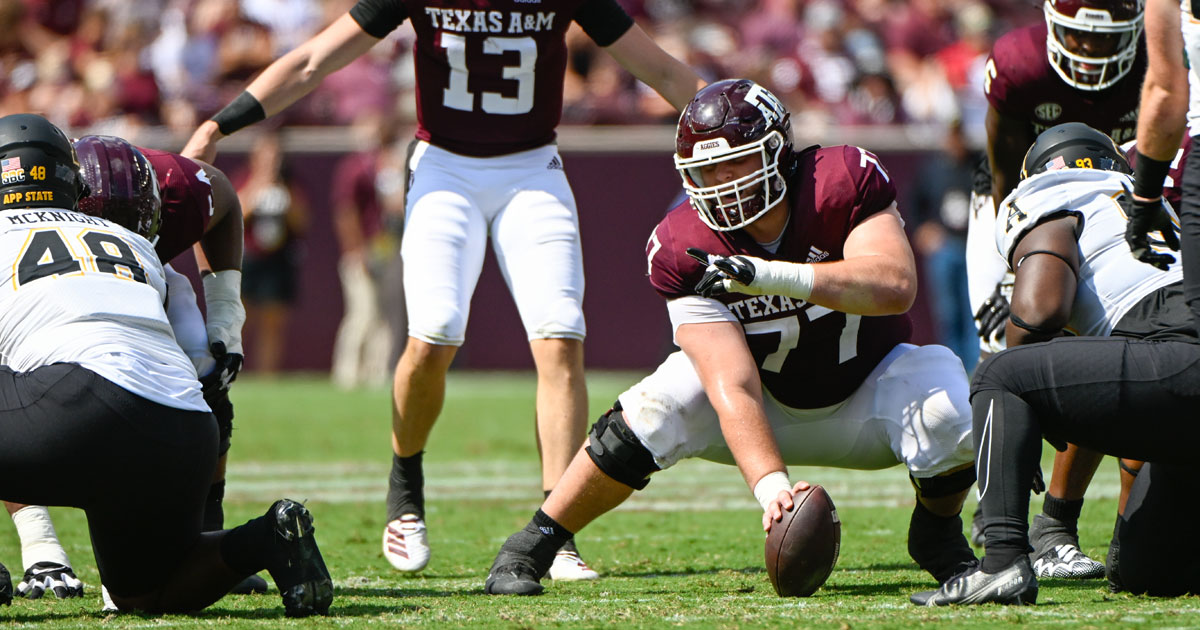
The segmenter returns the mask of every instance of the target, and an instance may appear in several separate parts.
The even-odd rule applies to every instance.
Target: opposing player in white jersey
[[[929,605],[1036,602],[1038,583],[1029,559],[1028,510],[1030,489],[1041,455],[1043,437],[1061,451],[1070,442],[1103,453],[1148,462],[1135,480],[1124,515],[1119,517],[1109,560],[1110,580],[1133,592],[1172,595],[1195,590],[1200,584],[1196,555],[1189,542],[1200,506],[1180,500],[1197,477],[1194,448],[1200,429],[1193,416],[1200,401],[1200,347],[1183,298],[1181,265],[1176,261],[1159,269],[1132,258],[1124,241],[1132,179],[1123,155],[1108,136],[1080,123],[1068,123],[1043,131],[1024,159],[1023,181],[1000,207],[995,243],[1016,275],[1007,332],[1010,348],[983,362],[971,383],[980,503],[983,514],[986,553],[981,566],[914,600]]]
[[[39,115],[19,114],[0,118],[0,328],[0,470],[0,496],[23,504],[77,507],[85,511],[100,577],[118,608],[156,613],[195,611],[213,603],[246,576],[267,568],[275,579],[289,617],[327,612],[332,599],[332,583],[314,539],[311,513],[295,501],[278,500],[265,515],[234,529],[201,534],[201,513],[217,459],[217,424],[204,400],[194,367],[177,343],[164,308],[168,279],[149,241],[112,222],[73,211],[85,188],[73,148],[63,133]],[[4,573],[0,599],[11,598],[11,584]],[[159,579],[149,583],[145,578],[146,567],[154,567]]]

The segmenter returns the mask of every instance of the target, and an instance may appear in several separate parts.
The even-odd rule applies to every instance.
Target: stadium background
[[[619,0],[658,42],[711,79],[745,75],[770,86],[792,109],[796,144],[857,144],[877,153],[897,183],[902,210],[922,164],[939,152],[947,124],[959,120],[976,149],[983,144],[982,66],[995,36],[1040,18],[1040,4],[1023,0]],[[258,70],[353,5],[352,0],[0,0],[0,30],[18,35],[0,42],[0,114],[34,110],[76,133],[111,133],[148,147],[179,150],[195,125],[237,94]],[[662,100],[627,75],[575,28],[568,38],[571,51],[559,144],[579,208],[586,270],[587,362],[591,368],[644,369],[653,367],[672,348],[665,310],[645,279],[644,245],[651,229],[681,191],[671,161],[674,114]],[[400,144],[409,141],[414,111],[410,29],[406,25],[278,118],[288,166],[307,194],[312,220],[303,245],[300,292],[287,335],[286,370],[327,370],[335,331],[342,312],[330,202],[333,175],[338,159],[365,146],[349,126],[364,110],[393,113],[405,127]],[[490,254],[473,301],[469,334],[455,367],[478,369],[525,369],[533,367],[514,306]],[[222,143],[217,163],[236,182],[257,132],[249,129]],[[913,313],[917,343],[937,340],[927,307],[938,287],[924,283]],[[247,348],[253,348],[253,331],[247,331]]]

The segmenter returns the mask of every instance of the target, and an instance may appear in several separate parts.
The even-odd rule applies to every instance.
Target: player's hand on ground
[[[1168,248],[1179,252],[1180,244],[1174,223],[1163,206],[1161,197],[1151,200],[1136,198],[1130,193],[1120,197],[1121,205],[1128,218],[1125,237],[1133,256],[1140,261],[1165,271],[1170,264],[1174,263],[1176,258],[1170,254],[1154,251],[1150,244],[1149,233],[1159,232]]]
[[[751,288],[756,275],[755,258],[741,255],[732,257],[709,254],[697,248],[687,248],[686,253],[706,266],[705,273],[694,288],[702,297],[712,297],[725,293],[733,292],[754,294]]]
[[[769,532],[773,524],[781,520],[784,511],[792,509],[794,504],[793,497],[796,493],[805,491],[810,488],[810,484],[806,481],[801,480],[795,483],[791,491],[780,491],[776,499],[772,501],[764,512],[762,522],[764,532]]]
[[[1010,311],[1010,304],[1002,291],[1002,283],[998,283],[993,293],[974,314],[974,318],[978,326],[978,334],[982,339],[989,340],[994,337],[998,338],[1003,337],[1003,329],[1009,317]]]
[[[71,567],[52,562],[38,562],[31,566],[25,573],[22,580],[17,587],[17,592],[20,596],[30,599],[38,599],[48,592],[60,599],[82,597],[83,593],[83,584],[75,575]]]

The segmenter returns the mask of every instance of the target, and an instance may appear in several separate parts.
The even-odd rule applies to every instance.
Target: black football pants
[[[27,504],[76,507],[85,510],[96,560],[103,583],[114,593],[132,597],[160,587],[162,579],[174,571],[180,559],[199,539],[204,502],[217,462],[217,425],[212,413],[180,410],[152,403],[75,364],[54,364],[21,374],[0,366],[0,499]]]
[[[1043,436],[1054,445],[1077,444],[1114,456],[1142,460],[1169,467],[1193,486],[1200,478],[1200,465],[1194,448],[1200,439],[1200,344],[1178,341],[1145,341],[1122,337],[1077,337],[1013,348],[992,356],[976,370],[971,390],[978,483],[988,556],[1012,558],[1029,550],[1027,518],[1032,481],[1041,457]],[[1146,501],[1138,509],[1141,518],[1177,523],[1185,515],[1165,502]],[[1122,539],[1122,564],[1132,555],[1130,571],[1137,571],[1139,546],[1136,542],[1127,547]]]
[[[1192,151],[1184,166],[1183,180],[1181,184],[1182,198],[1180,211],[1181,231],[1181,250],[1184,279],[1183,283],[1185,296],[1193,318],[1193,323],[1197,328],[1200,337],[1200,154],[1200,136],[1192,136]]]

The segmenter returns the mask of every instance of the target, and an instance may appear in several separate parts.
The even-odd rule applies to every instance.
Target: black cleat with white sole
[[[289,617],[304,617],[316,614],[327,614],[333,599],[333,584],[314,537],[313,516],[301,503],[284,499],[274,503],[268,512],[267,517],[273,528],[275,551],[275,558],[268,570],[280,591],[285,608],[285,615]]]
[[[991,603],[1026,605],[1035,604],[1038,592],[1038,582],[1027,557],[1021,555],[1014,563],[997,573],[986,573],[979,566],[947,580],[938,590],[916,593],[909,598],[916,605],[931,606],[961,605]]]
[[[537,570],[535,561],[532,557],[518,552],[508,551],[502,548],[494,562],[485,584],[485,593],[495,595],[540,595],[545,589],[540,583],[540,579],[545,572]]]

